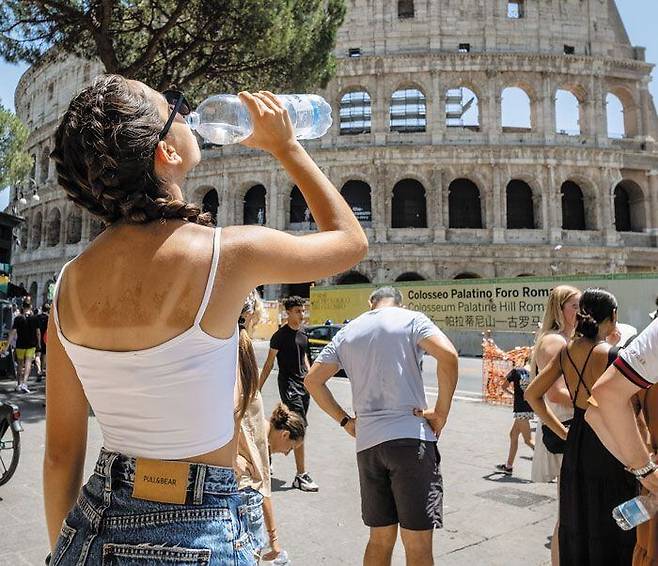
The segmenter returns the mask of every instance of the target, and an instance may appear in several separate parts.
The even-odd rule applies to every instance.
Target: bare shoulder
[[[567,345],[567,340],[561,334],[557,333],[549,333],[542,337],[540,341],[537,346],[538,350],[547,352],[550,351],[555,351]]]

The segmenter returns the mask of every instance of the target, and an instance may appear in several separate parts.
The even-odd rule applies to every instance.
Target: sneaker
[[[304,473],[302,474],[297,474],[294,479],[292,483],[292,487],[299,489],[302,491],[313,492],[319,492],[319,487],[312,479],[308,473]]]
[[[31,391],[25,383],[18,385],[15,389],[16,392],[25,393],[29,394],[32,393]]]
[[[507,467],[507,465],[505,464],[499,464],[501,465],[496,465],[496,470],[504,475],[506,475],[511,476],[513,471],[513,467]]]

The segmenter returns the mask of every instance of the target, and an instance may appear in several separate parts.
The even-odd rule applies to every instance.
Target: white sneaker
[[[294,479],[292,483],[292,487],[299,489],[302,491],[313,492],[319,492],[319,487],[312,479],[308,473],[304,473],[302,474],[297,474]]]
[[[16,391],[28,394],[30,394],[32,393],[30,389],[28,388],[27,384],[23,383],[18,386],[17,385]]]

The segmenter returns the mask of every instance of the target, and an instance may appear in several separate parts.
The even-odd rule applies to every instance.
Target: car
[[[308,353],[310,362],[312,365],[322,350],[345,325],[343,324],[326,323],[322,325],[313,325],[305,328],[305,332],[308,338]],[[342,369],[335,375],[342,377],[346,377],[346,375]]]

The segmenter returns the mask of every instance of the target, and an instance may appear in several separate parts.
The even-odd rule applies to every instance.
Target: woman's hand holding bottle
[[[275,95],[268,91],[260,91],[256,93],[240,92],[239,96],[249,111],[253,125],[253,133],[241,143],[246,146],[260,149],[269,153],[276,157],[300,146],[296,138],[294,128],[287,111]]]

